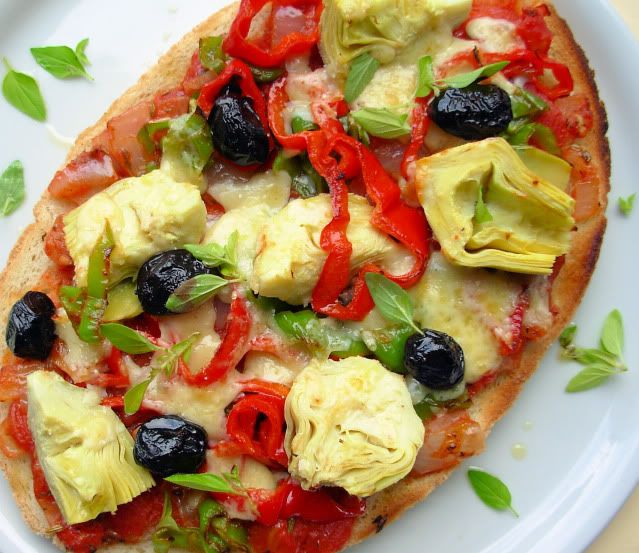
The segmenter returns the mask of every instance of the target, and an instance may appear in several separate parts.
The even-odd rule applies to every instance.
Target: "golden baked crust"
[[[553,9],[547,21],[554,35],[551,56],[571,67],[576,91],[587,94],[594,113],[594,128],[581,143],[590,153],[601,183],[599,208],[594,216],[577,225],[570,251],[553,287],[553,300],[559,311],[552,328],[544,338],[528,343],[519,358],[507,360],[501,376],[491,385],[476,396],[471,414],[487,433],[513,403],[527,379],[531,376],[546,351],[572,316],[582,297],[596,264],[606,223],[605,213],[610,175],[610,153],[606,135],[607,123],[605,110],[599,99],[593,73],[581,48],[576,44],[569,28]],[[91,147],[91,140],[103,131],[108,120],[142,100],[152,99],[158,91],[173,89],[180,84],[185,70],[201,36],[223,33],[227,30],[237,10],[236,3],[213,15],[180,40],[166,55],[131,88],[116,100],[97,123],[80,134],[67,157],[67,162]],[[6,321],[10,308],[24,292],[37,284],[42,273],[52,266],[43,249],[43,241],[57,215],[69,208],[45,193],[34,209],[35,222],[25,230],[11,252],[7,266],[0,276],[0,290],[4,291],[0,305],[0,321]],[[389,522],[429,494],[450,476],[452,469],[423,477],[410,477],[370,499],[366,515],[357,521],[349,545],[358,543],[379,529],[374,521],[378,516]],[[11,460],[0,453],[0,466],[7,478],[24,518],[36,533],[46,535],[47,523],[33,493],[30,461],[27,456]],[[148,541],[135,545],[114,545],[98,549],[114,553],[153,552],[152,544]],[[7,415],[8,405],[0,403],[0,419]],[[0,357],[5,353],[4,340],[0,346]]]

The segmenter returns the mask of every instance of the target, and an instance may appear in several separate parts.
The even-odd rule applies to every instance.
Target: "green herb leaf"
[[[239,231],[234,231],[230,236],[225,247],[226,255],[228,262],[222,265],[220,270],[221,274],[228,278],[238,278],[238,271],[237,267],[238,263],[238,255],[237,250],[239,242]]]
[[[33,77],[16,71],[12,68],[6,58],[2,58],[7,71],[2,84],[2,91],[5,98],[10,104],[20,111],[32,118],[41,122],[45,121],[47,116],[46,107],[37,82]]]
[[[24,171],[22,163],[17,160],[10,164],[0,176],[0,216],[8,216],[17,210],[24,200],[25,196]]]
[[[210,243],[212,244],[198,245],[185,245],[184,248],[192,254],[197,259],[203,262],[208,268],[215,268],[229,262],[227,256],[225,247],[218,244]]]
[[[201,63],[204,68],[215,71],[218,74],[222,72],[225,66],[226,56],[223,51],[222,46],[224,38],[223,36],[211,36],[209,37],[201,38],[199,42],[199,58]]]
[[[200,338],[200,334],[195,332],[192,336],[172,346],[158,355],[152,364],[154,370],[163,372],[169,377],[175,372],[178,360],[182,358],[186,361],[188,361],[193,347]]]
[[[477,81],[490,77],[494,75],[509,65],[509,61],[504,61],[495,63],[482,67],[470,72],[446,78],[438,82],[454,88],[464,88],[469,86]]]
[[[44,69],[55,77],[62,79],[73,77],[84,77],[90,80],[94,80],[86,71],[83,65],[74,50],[67,46],[51,46],[49,47],[37,47],[30,50],[36,62]]]
[[[515,516],[520,517],[512,506],[512,497],[510,491],[506,485],[497,477],[477,468],[470,468],[467,474],[472,487],[476,494],[481,499],[483,503],[492,508],[501,511],[510,510]]]
[[[124,325],[117,323],[108,323],[101,325],[100,330],[101,334],[114,346],[118,349],[130,355],[147,353],[156,351],[160,349],[140,333]]]
[[[407,120],[409,115],[396,113],[386,108],[364,108],[351,113],[354,120],[368,133],[374,136],[387,139],[393,139],[408,135],[412,132]]]
[[[559,342],[562,348],[566,348],[573,344],[576,333],[578,328],[575,323],[571,323],[563,330],[559,338]]]
[[[208,492],[225,493],[235,495],[245,495],[246,491],[242,488],[237,475],[229,474],[218,475],[210,473],[201,473],[197,474],[175,474],[164,479],[171,483],[188,488]]]
[[[622,315],[618,310],[614,309],[607,317],[604,323],[601,338],[601,346],[609,353],[617,357],[622,358],[624,343],[624,335]]]
[[[629,216],[633,209],[636,196],[636,193],[626,198],[620,197],[618,201],[620,210],[624,216]]]
[[[606,382],[612,376],[617,375],[628,371],[624,368],[616,368],[603,364],[597,364],[586,367],[571,379],[566,388],[566,392],[571,393],[576,393],[592,389],[600,386]]]
[[[124,396],[124,410],[127,415],[131,415],[137,413],[141,406],[145,394],[152,380],[152,377],[139,383],[127,391]]]
[[[300,116],[294,116],[291,121],[291,128],[293,133],[300,133],[306,131],[313,131],[319,129],[318,125],[311,121],[309,121]]]
[[[345,85],[344,96],[346,102],[351,103],[355,101],[360,95],[373,78],[380,66],[380,62],[369,53],[365,52],[354,59],[351,64]]]
[[[397,284],[380,274],[369,272],[365,277],[367,285],[376,306],[385,318],[392,322],[408,325],[420,333],[422,333],[421,329],[416,325],[413,319],[414,309],[410,295]]]
[[[433,65],[433,61],[431,56],[424,56],[418,60],[418,83],[416,95],[417,98],[427,97],[436,89]]]
[[[86,49],[89,43],[89,38],[85,38],[78,43],[75,49],[75,53],[79,61],[85,66],[90,65],[90,61],[86,55]]]
[[[166,304],[168,310],[175,313],[184,313],[192,310],[214,296],[220,290],[231,282],[219,276],[208,274],[202,274],[194,277],[181,284],[169,298]]]
[[[481,184],[479,184],[478,189],[478,196],[477,201],[475,207],[475,212],[474,219],[477,224],[481,224],[493,221],[493,218],[488,209],[484,201],[483,194],[483,188]]]
[[[603,364],[611,367],[615,367],[619,364],[617,358],[613,355],[603,350],[592,348],[568,348],[567,357],[573,359],[579,363],[584,365],[599,364]]]

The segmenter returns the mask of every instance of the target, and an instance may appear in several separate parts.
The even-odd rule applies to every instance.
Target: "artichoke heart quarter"
[[[417,192],[429,223],[446,257],[454,264],[469,267],[485,267],[526,274],[550,274],[556,258],[568,252],[573,225],[574,199],[552,183],[530,171],[510,145],[503,138],[491,138],[444,151],[417,162]]]
[[[337,362],[313,360],[297,377],[286,400],[286,430],[285,446],[289,459],[289,472],[307,489],[323,485],[341,487],[351,494],[367,498],[400,480],[411,471],[424,438],[424,426],[414,410],[408,390],[401,376],[387,371],[378,361],[360,357],[352,357]]]
[[[36,371],[27,378],[29,427],[33,436],[39,461],[43,469],[47,482],[67,524],[76,524],[94,519],[103,512],[114,512],[118,505],[129,502],[153,486],[154,481],[149,472],[135,463],[133,456],[133,439],[124,425],[111,409],[100,405],[100,398],[95,391],[78,387],[68,383],[52,371]]]

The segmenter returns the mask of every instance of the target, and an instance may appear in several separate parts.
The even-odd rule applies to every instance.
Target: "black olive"
[[[21,358],[40,360],[45,360],[51,352],[56,337],[53,316],[55,312],[55,306],[49,297],[43,293],[30,291],[12,307],[9,317],[6,333],[6,343],[14,355]]]
[[[269,154],[269,139],[262,123],[254,108],[254,103],[252,99],[242,95],[241,90],[234,80],[228,86],[223,89],[214,104],[209,117],[214,146],[224,157],[241,166],[246,166],[258,163],[262,164],[266,162]]]
[[[140,426],[136,435],[134,449],[134,457],[136,462],[158,476],[164,478],[177,473],[195,473],[204,463],[208,446],[208,439],[205,429],[178,416],[170,415],[153,418]]]
[[[433,100],[428,109],[429,115],[434,122],[445,131],[449,133],[467,140],[478,140],[496,136],[505,131],[513,118],[511,101],[509,95],[502,89],[493,85],[472,85],[465,88],[449,88]]]
[[[213,272],[186,250],[178,249],[156,254],[144,263],[138,273],[136,292],[145,312],[155,315],[167,314],[166,303],[169,297],[181,284],[198,275]]]
[[[425,386],[434,390],[448,390],[460,384],[464,377],[465,365],[463,350],[455,340],[445,333],[426,329],[423,334],[415,334],[407,340],[404,350],[404,364],[408,372],[418,381]]]

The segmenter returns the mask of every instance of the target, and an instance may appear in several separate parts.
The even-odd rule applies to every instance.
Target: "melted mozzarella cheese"
[[[269,354],[258,352],[250,352],[245,356],[243,373],[246,379],[256,379],[279,383],[290,386],[301,368],[291,364],[287,364],[277,357]]]
[[[81,340],[74,329],[65,312],[59,309],[55,320],[56,334],[60,339],[64,346],[61,351],[64,363],[62,367],[76,383],[87,381],[98,374],[98,365],[105,357],[108,351],[108,345],[104,344],[95,345],[89,344]]]
[[[288,201],[290,195],[291,179],[287,172],[282,171],[275,173],[268,171],[264,173],[259,173],[244,183],[239,183],[233,179],[223,179],[215,182],[208,189],[209,194],[224,207],[226,211],[257,206],[265,207],[276,210],[283,208]]]
[[[516,25],[507,20],[500,19],[496,19],[489,17],[482,17],[471,20],[468,24],[466,28],[468,35],[472,38],[478,41],[481,49],[486,52],[491,52],[502,53],[525,47],[524,43],[517,33]]]

